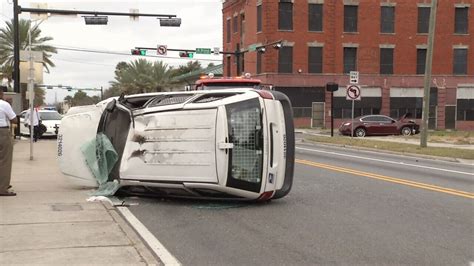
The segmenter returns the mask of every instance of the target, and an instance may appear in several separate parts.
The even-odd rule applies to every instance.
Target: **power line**
[[[83,61],[72,60],[64,59],[55,58],[54,60],[74,63],[85,64],[94,65],[105,66],[109,66],[114,67],[117,65],[105,64],[95,63]]]

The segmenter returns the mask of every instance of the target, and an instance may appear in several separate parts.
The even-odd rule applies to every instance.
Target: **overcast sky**
[[[127,17],[109,17],[108,25],[85,25],[83,17],[57,16],[50,17],[41,23],[42,36],[49,36],[55,39],[48,44],[61,48],[83,48],[94,50],[116,52],[130,54],[130,49],[137,47],[155,47],[159,45],[166,45],[170,48],[186,49],[222,47],[222,0],[176,0],[96,1],[84,0],[75,2],[69,1],[35,1],[19,0],[19,5],[23,7],[30,7],[31,3],[47,3],[49,9],[68,9],[115,12],[128,12],[132,9],[138,9],[140,13],[165,14],[177,15],[182,21],[181,27],[160,27],[158,19],[148,17],[142,17],[137,21],[132,21]],[[57,67],[51,68],[50,74],[44,73],[43,79],[45,84],[59,84],[81,88],[108,88],[109,84],[114,78],[114,70],[117,63],[121,61],[129,62],[140,57],[134,56],[78,52],[60,49],[52,58]],[[5,26],[4,20],[10,20],[13,16],[13,9],[12,0],[0,0],[0,28]],[[188,60],[179,58],[178,53],[169,51],[166,57],[159,58],[147,57],[148,60],[161,60],[171,66],[185,64]],[[59,102],[66,96],[75,94],[62,89],[47,90],[46,103],[53,103],[56,96]],[[205,66],[210,63],[219,64],[222,57],[214,55],[195,55],[195,59],[202,59],[201,64]],[[30,19],[30,14],[22,13],[19,18]],[[148,54],[156,55],[156,51],[148,51]],[[89,92],[90,95],[98,95],[101,93]]]

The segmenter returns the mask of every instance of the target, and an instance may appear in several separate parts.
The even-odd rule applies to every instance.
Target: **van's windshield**
[[[263,135],[261,107],[258,98],[232,104],[226,105],[229,137],[229,142],[233,143],[233,147],[230,151],[229,158],[229,170],[227,182],[227,186],[257,192],[259,192],[261,187],[263,156]]]

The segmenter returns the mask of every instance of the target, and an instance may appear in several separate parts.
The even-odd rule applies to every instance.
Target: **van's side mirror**
[[[116,104],[116,100],[114,98],[112,101],[108,103],[105,109],[109,112],[112,113],[115,108]]]

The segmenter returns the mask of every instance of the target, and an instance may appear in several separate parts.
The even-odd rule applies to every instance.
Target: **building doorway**
[[[455,129],[456,113],[456,106],[445,106],[445,129]]]
[[[325,103],[323,102],[313,102],[312,105],[312,114],[311,127],[314,128],[319,128],[324,127],[325,123],[324,119],[325,109]]]

